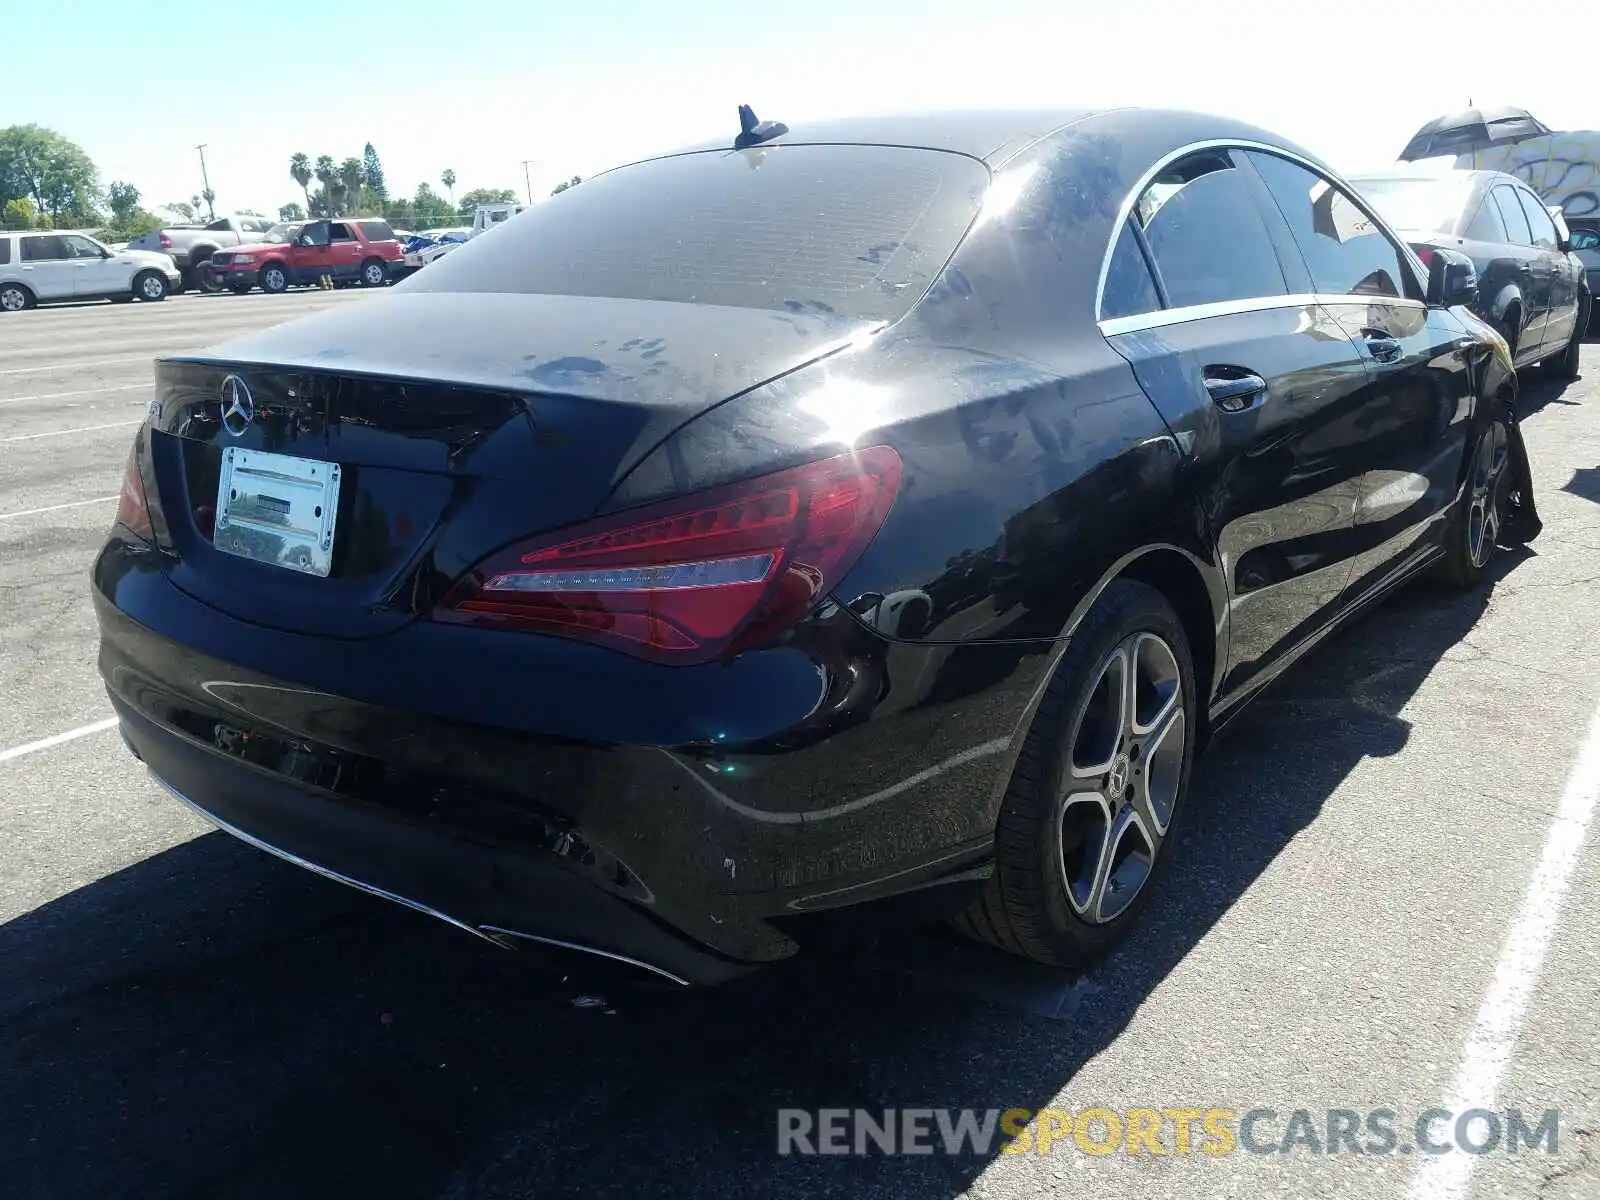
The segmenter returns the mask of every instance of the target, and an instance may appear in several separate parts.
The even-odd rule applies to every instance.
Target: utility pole
[[[531,177],[529,171],[529,166],[531,162],[537,160],[523,160],[522,164],[524,167],[526,192],[527,190],[528,203],[531,207],[534,202],[531,186]]]
[[[209,182],[205,161],[204,150],[208,144],[200,144],[195,147],[199,154],[204,188],[203,195],[206,200],[210,220],[215,220],[214,206],[211,198],[213,194]]]

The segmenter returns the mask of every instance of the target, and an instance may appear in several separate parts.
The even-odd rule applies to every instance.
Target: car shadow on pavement
[[[1399,753],[1411,732],[1399,713],[1444,654],[1474,627],[1489,594],[1456,595],[1415,584],[1292,671],[1221,737],[1198,766],[1177,853],[1133,938],[1103,964],[1074,977],[1035,970],[925,933],[846,958],[806,958],[711,992],[684,994],[603,990],[282,864],[221,834],[204,835],[41,906],[0,929],[0,1176],[16,1195],[180,1197],[371,1196],[956,1196],[998,1153],[886,1157],[776,1157],[778,1108],[1042,1108],[1125,1029],[1144,1000],[1247,890],[1362,759]],[[1498,557],[1498,577],[1531,552]],[[1250,1003],[1243,990],[1218,1006]]]

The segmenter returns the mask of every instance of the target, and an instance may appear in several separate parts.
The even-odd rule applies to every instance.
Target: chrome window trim
[[[1338,294],[1318,293],[1299,293],[1276,296],[1267,296],[1155,310],[1146,313],[1103,320],[1097,323],[1102,334],[1107,337],[1227,315],[1307,306],[1313,304],[1350,304],[1398,306],[1427,310],[1424,302],[1405,297],[1390,297],[1357,293]]]
[[[1175,161],[1199,151],[1237,149],[1269,153],[1299,165],[1340,188],[1401,253],[1402,258],[1414,273],[1413,283],[1420,283],[1426,293],[1427,272],[1408,244],[1396,234],[1360,195],[1359,191],[1340,175],[1329,168],[1283,147],[1248,139],[1214,138],[1189,143],[1163,156],[1144,172],[1120,204],[1098,275],[1094,306],[1097,320],[1103,332],[1107,325],[1146,317],[1101,319],[1105,286],[1120,230],[1130,218],[1138,198],[1158,175]],[[1193,309],[1217,307],[1225,311],[1252,311],[1236,307],[1242,303],[1252,303],[1256,298],[1243,301],[1219,302],[1215,305],[1189,306]],[[1291,296],[1260,297],[1260,309],[1279,307],[1278,301],[1293,301]],[[1185,316],[1179,320],[1200,319],[1195,316]],[[1406,303],[1422,304],[1401,296]],[[1167,309],[1162,312],[1177,312],[1182,310]],[[1167,320],[1158,324],[1177,323]],[[1370,302],[1374,297],[1362,297]]]

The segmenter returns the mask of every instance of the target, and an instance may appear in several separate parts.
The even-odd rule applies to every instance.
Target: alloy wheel
[[[1474,566],[1481,569],[1493,553],[1501,527],[1503,494],[1502,484],[1508,459],[1509,440],[1505,424],[1496,420],[1482,436],[1475,456],[1470,484],[1471,496],[1467,522],[1468,552]]]
[[[0,290],[0,309],[10,312],[21,311],[26,307],[26,295],[18,288],[11,287]]]
[[[157,276],[149,275],[144,280],[141,286],[141,293],[146,300],[159,300],[165,295],[166,289],[164,282]]]
[[[1172,647],[1157,634],[1140,631],[1121,641],[1103,663],[1073,734],[1059,802],[1062,864],[1066,895],[1077,916],[1092,924],[1105,924],[1121,916],[1149,878],[1172,819],[1181,786],[1187,735],[1181,670]]]

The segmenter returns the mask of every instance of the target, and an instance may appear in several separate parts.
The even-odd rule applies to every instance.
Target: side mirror
[[[1470,306],[1478,300],[1479,286],[1475,265],[1469,257],[1456,251],[1442,248],[1431,248],[1425,257],[1429,272],[1427,284],[1427,301],[1430,306],[1452,307],[1459,305]]]

